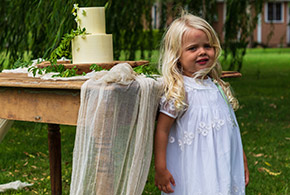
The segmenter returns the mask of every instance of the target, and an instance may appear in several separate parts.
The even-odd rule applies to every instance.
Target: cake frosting
[[[72,41],[72,58],[73,64],[101,63],[112,62],[113,60],[113,49],[112,34],[106,34],[105,17],[105,11],[104,7],[88,7],[86,8],[79,8],[77,11],[78,19],[77,21],[78,25],[81,29],[85,28],[87,35],[82,35],[74,37]]]

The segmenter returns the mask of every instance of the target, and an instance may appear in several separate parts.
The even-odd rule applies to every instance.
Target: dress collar
[[[211,78],[209,77],[205,79],[198,79],[190,77],[183,75],[184,82],[185,86],[193,89],[213,89],[214,87],[214,85]]]

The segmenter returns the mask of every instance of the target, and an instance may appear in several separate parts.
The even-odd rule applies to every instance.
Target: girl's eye
[[[209,44],[207,44],[203,46],[205,47],[203,48],[207,48],[208,49],[213,47]]]
[[[190,50],[194,51],[198,48],[196,47],[191,47],[187,49]]]

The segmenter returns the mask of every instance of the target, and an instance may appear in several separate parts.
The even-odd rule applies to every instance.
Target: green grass
[[[225,79],[231,83],[240,102],[241,107],[236,113],[240,125],[244,149],[247,155],[250,174],[250,183],[247,188],[247,194],[254,195],[281,194],[283,195],[290,194],[289,177],[290,179],[290,127],[289,101],[290,83],[290,49],[249,49],[244,60],[244,64],[242,71],[243,76],[240,78]],[[49,164],[47,140],[47,125],[27,122],[15,122],[12,128],[8,133],[0,146],[0,184],[18,180],[34,183],[33,186],[17,191],[12,190],[2,194],[50,194]],[[75,127],[65,126],[61,126],[62,140],[62,170],[63,194],[69,193],[73,144],[74,144]],[[154,185],[154,170],[152,165],[143,194],[160,195],[159,191]],[[153,63],[157,62],[158,53],[154,54]],[[266,169],[273,173],[279,173],[277,176],[269,174]]]
[[[251,175],[251,181],[247,190],[248,194],[290,194],[289,186],[290,168],[290,119],[289,104],[290,82],[290,49],[257,49],[248,51],[243,69],[243,77],[236,79],[232,79],[232,85],[240,102],[241,108],[236,114],[241,127],[242,137],[245,151],[248,155],[248,162]],[[271,171],[277,173],[282,173],[277,176],[271,175],[263,170],[264,167]]]

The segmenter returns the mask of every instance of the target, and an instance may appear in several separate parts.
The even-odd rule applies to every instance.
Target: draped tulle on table
[[[87,195],[94,194],[111,194],[122,195],[120,194],[135,195],[142,194],[147,178],[151,160],[153,143],[154,124],[161,91],[161,82],[142,76],[137,76],[129,65],[116,65],[111,71],[95,77],[85,82],[82,87],[81,92],[81,103],[79,111],[78,122],[73,155],[73,167],[70,194],[78,195],[83,194]]]

